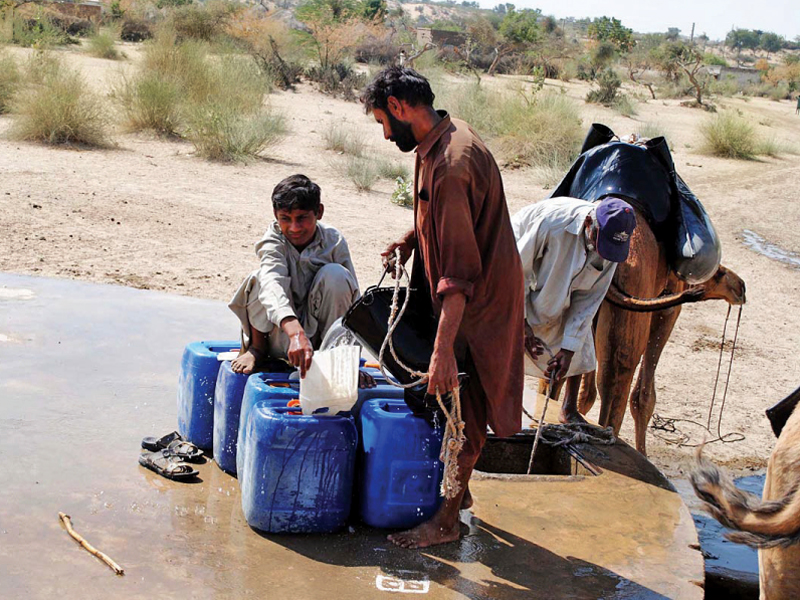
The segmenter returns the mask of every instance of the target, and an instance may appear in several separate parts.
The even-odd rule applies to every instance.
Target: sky
[[[775,32],[792,41],[800,32],[800,2],[785,0],[628,0],[607,0],[603,2],[588,0],[507,0],[519,8],[540,8],[543,14],[558,17],[594,18],[604,16],[614,17],[622,21],[623,25],[641,33],[664,32],[670,27],[678,27],[683,35],[689,36],[694,21],[696,36],[704,32],[713,40],[723,40],[731,28],[756,29]],[[491,8],[499,4],[501,0],[479,0],[482,8]]]

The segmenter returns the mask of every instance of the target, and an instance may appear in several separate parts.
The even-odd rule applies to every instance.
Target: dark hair
[[[300,174],[296,174],[288,177],[279,182],[273,190],[272,195],[273,210],[307,210],[316,212],[320,205],[321,197],[321,191],[319,186],[304,175]]]
[[[427,105],[432,107],[435,96],[427,79],[415,70],[407,67],[395,66],[390,66],[379,72],[365,89],[360,98],[368,115],[375,109],[386,110],[388,105],[388,98],[392,96],[407,103],[411,106]]]

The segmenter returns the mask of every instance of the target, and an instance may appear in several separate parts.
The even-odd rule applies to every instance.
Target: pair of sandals
[[[150,437],[144,438],[141,443],[142,448],[149,451],[140,454],[139,463],[143,466],[169,479],[179,481],[196,478],[198,471],[191,466],[189,462],[195,463],[203,461],[203,452],[195,445],[184,440],[178,432],[173,432],[160,438]]]

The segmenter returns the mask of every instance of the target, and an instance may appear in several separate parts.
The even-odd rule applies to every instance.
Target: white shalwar
[[[596,251],[588,251],[583,227],[585,219],[594,207],[592,202],[566,197],[548,199],[524,208],[512,217],[512,224],[522,262],[526,291],[525,318],[536,336],[545,343],[554,356],[561,348],[575,352],[566,376],[577,375],[593,371],[597,367],[592,328],[593,319],[609,288],[617,263],[602,259]],[[546,350],[534,361],[526,354],[526,374],[543,379],[550,356]]]

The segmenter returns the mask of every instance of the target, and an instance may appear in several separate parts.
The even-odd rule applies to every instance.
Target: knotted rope
[[[401,259],[400,249],[397,248],[394,259],[395,281],[387,333],[379,353],[379,368],[393,386],[404,388],[415,387],[428,381],[430,375],[412,369],[403,363],[396,353],[393,344],[393,334],[407,308],[410,297],[410,279]],[[465,423],[462,419],[459,386],[452,390],[451,410],[448,410],[437,387],[436,392],[436,400],[446,419],[439,459],[444,464],[443,477],[440,490],[441,495],[447,499],[454,499],[461,490],[458,475],[458,457],[466,440],[464,432]],[[413,377],[417,380],[407,384],[400,384],[386,372],[384,358],[387,347],[398,365]],[[402,277],[408,282],[402,307],[398,310],[400,289]],[[391,268],[391,262],[387,268]]]

